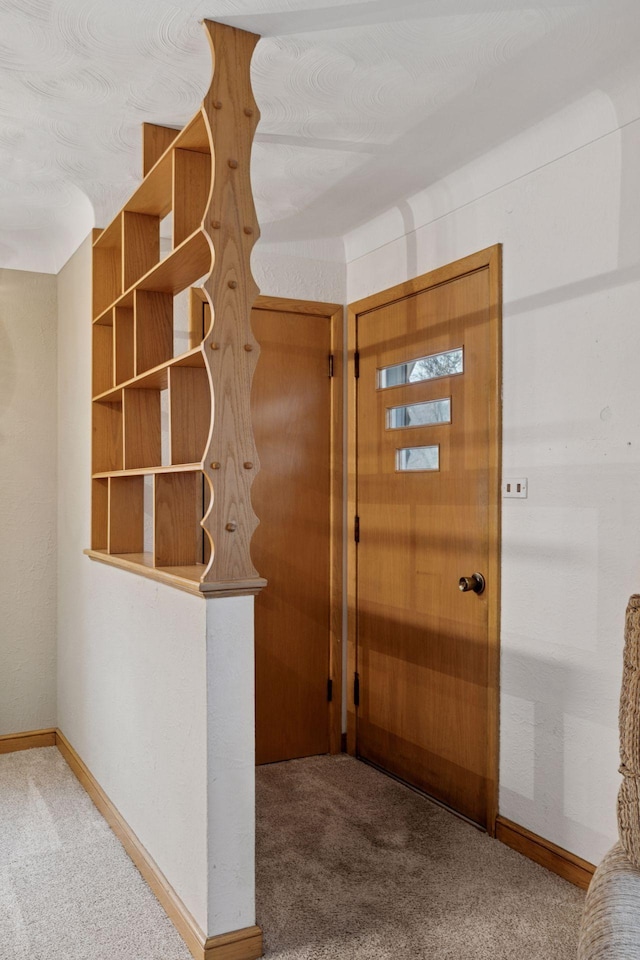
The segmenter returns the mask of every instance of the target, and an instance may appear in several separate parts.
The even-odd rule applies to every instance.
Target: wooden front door
[[[356,490],[359,539],[357,554],[357,749],[358,754],[407,781],[477,823],[493,830],[496,786],[498,539],[500,249],[492,249],[355,305],[359,375],[356,388],[357,433]],[[476,572],[487,580],[483,593],[474,592]],[[460,590],[461,577],[470,578],[467,593]]]
[[[328,752],[335,741],[330,722],[335,719],[334,674],[337,667],[331,632],[335,629],[336,571],[331,558],[341,531],[331,528],[336,506],[332,501],[340,444],[341,421],[335,404],[341,389],[330,376],[330,357],[336,330],[335,305],[301,304],[262,297],[252,315],[253,330],[261,350],[252,390],[252,419],[261,468],[252,488],[253,507],[260,521],[250,548],[257,571],[269,581],[255,601],[256,684],[256,763],[266,763]]]

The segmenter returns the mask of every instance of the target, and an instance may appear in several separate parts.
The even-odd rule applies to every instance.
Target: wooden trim
[[[492,600],[488,605],[487,723],[487,743],[489,763],[487,774],[489,784],[487,794],[486,827],[490,836],[495,836],[495,825],[498,812],[500,722],[499,710],[500,696],[500,647],[502,511],[501,488],[502,464],[502,245],[498,244],[481,253],[487,256],[490,292],[490,307],[489,328],[492,341],[491,348],[494,365],[487,395],[489,438],[489,478],[488,501],[489,547],[487,578],[492,587]]]
[[[356,461],[357,443],[357,382],[354,376],[354,355],[357,348],[357,319],[361,315],[488,267],[490,291],[490,333],[495,361],[487,395],[490,433],[489,470],[489,555],[488,578],[494,587],[488,611],[488,656],[487,709],[488,723],[487,752],[487,777],[488,783],[486,821],[488,834],[494,837],[498,805],[499,750],[499,703],[501,556],[501,460],[502,444],[501,411],[502,368],[501,363],[502,295],[502,245],[497,244],[351,304],[348,309],[348,551],[347,567],[348,601],[348,660],[347,677],[348,689],[347,740],[348,752],[355,755],[357,750],[357,729],[355,708],[353,704],[353,678],[357,670],[357,552],[353,534],[353,519],[357,513]]]
[[[330,753],[335,754],[342,752],[342,673],[344,568],[343,554],[344,546],[343,535],[344,433],[343,417],[344,367],[344,308],[341,304],[319,302],[262,295],[256,298],[253,309],[283,313],[294,313],[330,321],[331,352],[334,358],[333,378],[331,384],[330,417],[331,423],[330,454],[330,618],[329,641],[329,673],[333,688],[333,698],[329,705],[329,733]]]
[[[253,309],[290,313],[295,313],[326,318],[332,318],[338,312],[342,313],[344,307],[340,304],[301,300],[294,298],[273,297],[268,295],[258,295],[253,305]]]
[[[125,850],[147,883],[181,936],[195,960],[255,960],[262,955],[262,930],[256,926],[213,937],[207,938],[152,858],[61,731],[52,731],[57,746],[68,765],[122,844]]]
[[[357,669],[357,553],[354,537],[354,519],[357,513],[357,381],[355,377],[355,354],[357,347],[357,313],[354,306],[349,306],[347,324],[347,515],[347,673],[346,677],[347,691],[347,753],[355,757],[357,750],[357,717],[354,702],[354,679]]]
[[[111,477],[117,478],[120,477],[163,474],[187,472],[185,473],[198,472],[202,472],[203,463],[181,463],[168,466],[131,468],[119,470],[96,473],[92,475],[92,479],[103,479]]]
[[[209,599],[229,597],[248,596],[255,596],[266,586],[267,582],[264,578],[257,577],[251,580],[201,582],[199,586],[200,594]]]
[[[261,927],[255,926],[246,928],[230,933],[208,938],[204,945],[204,960],[257,960],[263,955],[263,939]]]
[[[511,821],[499,815],[496,819],[496,839],[527,858],[537,863],[571,883],[586,890],[596,869],[594,865]]]
[[[409,280],[350,304],[349,309],[359,316],[382,306],[386,306],[439,285],[461,277],[486,267],[495,268],[497,264],[496,257],[502,245],[498,244],[487,248]]]
[[[56,734],[57,746],[68,765],[122,844],[128,855],[138,869],[182,937],[193,956],[202,959],[204,952],[205,936],[193,918],[141,843],[64,735],[58,730]]]
[[[329,707],[329,730],[330,752],[336,754],[342,752],[343,619],[344,571],[343,553],[344,549],[344,467],[343,463],[344,429],[343,411],[344,373],[343,340],[344,332],[343,317],[344,309],[341,305],[331,314],[331,350],[333,357],[333,377],[331,383],[331,427],[330,498],[330,653],[329,660],[333,694]]]
[[[54,728],[47,728],[36,730],[28,731],[0,736],[0,755],[36,748],[56,746],[56,732]]]
[[[205,565],[158,567],[153,567],[150,555],[140,554],[110,554],[102,550],[86,549],[82,552],[91,559],[127,571],[132,571],[141,576],[170,586],[196,596],[212,599],[216,598],[242,596],[255,596],[266,584],[266,579],[258,577],[248,580],[202,582],[200,578]]]
[[[131,571],[148,579],[163,583],[196,596],[203,596],[200,587],[200,577],[203,567],[199,569],[194,566],[192,576],[183,574],[179,575],[169,572],[170,568],[156,568],[137,559],[144,556],[140,554],[120,555],[107,553],[101,550],[85,549],[84,554],[92,560],[119,568],[126,571]]]

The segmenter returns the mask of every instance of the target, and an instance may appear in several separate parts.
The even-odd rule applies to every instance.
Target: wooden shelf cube
[[[147,273],[159,262],[160,256],[159,227],[160,217],[126,210],[122,212],[123,288],[127,290]]]
[[[93,325],[92,330],[93,347],[92,360],[92,395],[96,396],[111,389],[115,385],[114,372],[114,338],[113,317],[111,312],[105,322]]]
[[[189,289],[188,323],[188,337],[189,349],[192,349],[200,344],[204,339],[211,324],[211,309],[205,297],[204,292],[201,288],[193,287]]]
[[[103,313],[124,292],[122,268],[122,239],[121,222],[122,214],[120,214],[108,229],[104,231],[96,241],[93,250],[93,316],[96,317]]]
[[[175,149],[173,153],[173,247],[177,247],[201,226],[209,195],[211,184],[211,157],[209,153],[197,152],[193,150]]]
[[[171,464],[180,464],[201,462],[204,456],[211,423],[211,396],[207,369],[183,366],[169,368],[169,417]]]
[[[92,418],[93,440],[92,473],[97,473],[114,471],[123,469],[123,420],[122,401],[93,402],[93,414]]]
[[[109,479],[93,479],[92,484],[92,516],[91,547],[95,550],[106,550],[108,545],[108,533]]]
[[[124,469],[161,467],[162,452],[161,447],[161,418],[160,391],[156,389],[125,388],[123,392],[123,453]]]
[[[173,297],[170,293],[136,289],[134,297],[136,376],[173,358]]]
[[[143,178],[147,175],[179,135],[181,130],[146,122],[142,123],[143,144]]]
[[[115,384],[119,385],[135,377],[135,349],[134,326],[134,313],[131,307],[119,306],[114,309],[114,341],[115,363]]]
[[[203,475],[199,472],[156,474],[154,480],[154,567],[187,566],[203,562],[203,532],[200,523],[202,517]]]
[[[111,477],[108,481],[109,491],[108,550],[109,554],[138,554],[144,552],[144,476]]]

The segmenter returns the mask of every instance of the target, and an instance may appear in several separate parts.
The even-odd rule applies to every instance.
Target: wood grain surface
[[[498,816],[496,826],[496,839],[571,883],[585,890],[588,888],[596,868],[590,863],[508,819]]]
[[[258,521],[251,505],[251,485],[259,467],[251,420],[250,392],[259,349],[251,327],[251,309],[258,293],[250,268],[250,254],[259,233],[251,189],[250,160],[252,143],[259,116],[250,85],[250,63],[258,36],[210,21],[205,21],[212,49],[214,68],[212,82],[203,104],[203,114],[210,135],[214,165],[210,203],[203,224],[215,252],[212,270],[203,287],[214,318],[203,347],[214,395],[214,419],[205,461],[205,471],[213,493],[203,526],[210,539],[211,553],[205,582],[243,581],[254,582],[259,575],[250,557],[250,542]],[[255,466],[249,471],[242,466],[247,461]],[[210,349],[215,341],[219,349]]]
[[[377,296],[359,308],[356,333],[361,373],[357,383],[356,509],[361,529],[357,548],[357,671],[360,683],[360,705],[357,712],[357,753],[413,784],[491,831],[496,812],[497,622],[489,609],[500,606],[497,563],[499,488],[497,469],[499,440],[499,304],[494,303],[497,258],[493,250],[483,260],[476,257]],[[464,350],[464,372],[379,389],[378,369],[459,348]],[[388,408],[450,398],[452,423],[425,423],[399,429],[388,428]],[[399,472],[398,449],[434,445],[440,450],[438,470]],[[478,571],[488,579],[483,595],[459,592],[458,579]]]
[[[143,177],[147,175],[161,157],[170,147],[181,132],[177,129],[143,121],[142,128],[142,135]]]
[[[170,582],[169,570],[179,570],[175,583],[181,589],[196,580],[202,595],[254,594],[264,583],[250,561],[249,544],[256,522],[250,499],[251,481],[259,468],[250,417],[251,380],[259,351],[251,329],[250,312],[258,292],[250,271],[250,253],[259,233],[250,186],[250,153],[258,115],[250,84],[250,61],[258,36],[205,20],[205,30],[213,55],[213,78],[202,107],[181,132],[149,123],[143,129],[143,181],[105,230],[93,233],[93,336],[93,497],[92,557],[149,575],[138,526],[142,470],[154,477],[154,546],[151,559],[161,569],[163,582]],[[174,297],[208,274],[202,292],[190,294],[189,354],[174,358]],[[161,464],[159,391],[168,390],[172,469]],[[160,259],[160,219],[173,212],[173,250]],[[211,351],[213,328],[221,348]],[[105,489],[109,492],[105,519]]]
[[[252,560],[269,582],[255,603],[256,685],[256,763],[265,763],[329,752],[329,706],[326,689],[330,675],[331,579],[331,383],[328,373],[328,359],[331,349],[331,319],[262,309],[253,312],[253,329],[262,346],[252,391],[253,424],[262,467],[253,487],[253,504],[261,520],[251,543]]]

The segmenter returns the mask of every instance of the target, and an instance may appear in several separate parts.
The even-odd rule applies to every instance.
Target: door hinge
[[[328,678],[327,683],[327,698],[328,702],[332,702],[333,698],[333,680],[330,678]]]
[[[359,351],[356,350],[354,354],[354,377],[357,379],[360,375],[360,356]]]
[[[360,687],[359,674],[356,672],[354,675],[354,685],[353,694],[354,706],[358,707],[360,703]]]
[[[334,375],[334,356],[335,355],[331,354],[328,359],[329,359],[329,371],[328,375],[331,379]]]
[[[354,519],[354,541],[359,544],[360,541],[360,518],[356,515]]]

